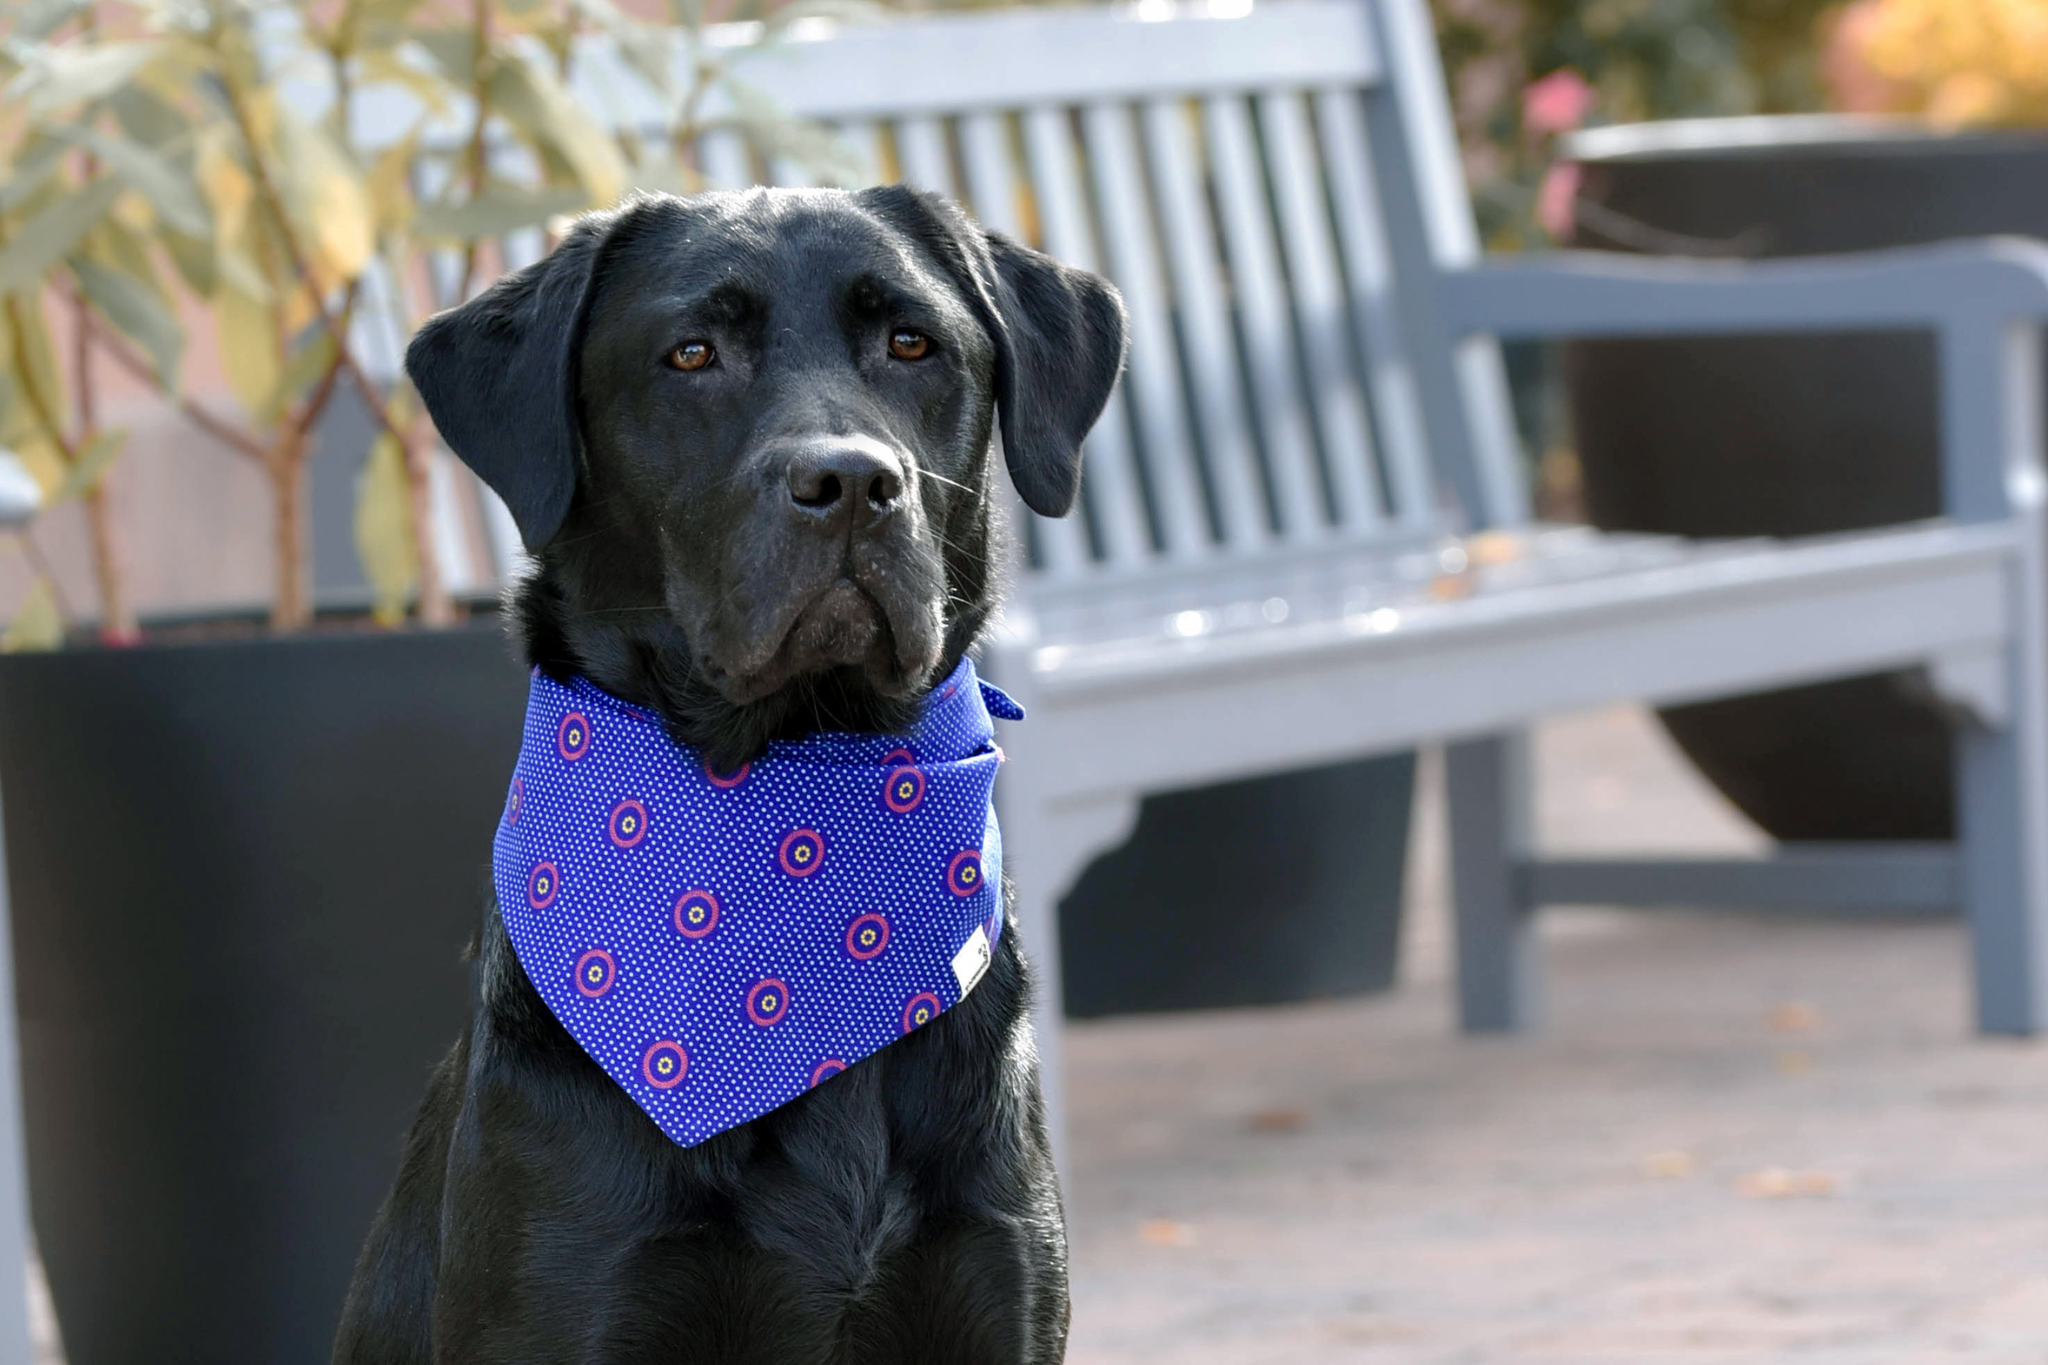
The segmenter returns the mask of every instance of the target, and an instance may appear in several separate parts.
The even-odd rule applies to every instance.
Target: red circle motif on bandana
[[[920,992],[912,997],[906,1004],[902,1015],[901,1030],[906,1035],[927,1023],[943,1010],[943,1002],[932,992]]]
[[[884,788],[884,802],[892,812],[903,814],[913,811],[922,803],[926,788],[926,778],[920,767],[912,766],[899,766],[886,772]]]
[[[592,737],[589,722],[582,712],[572,712],[565,714],[558,725],[557,738],[558,752],[563,759],[573,761],[585,756],[589,751]]]
[[[767,978],[756,983],[749,991],[746,998],[746,1011],[751,1021],[762,1027],[772,1027],[784,1018],[789,1007],[789,992],[785,983],[779,979]]]
[[[616,979],[616,962],[607,950],[594,948],[585,952],[576,961],[574,975],[576,988],[585,997],[595,999],[609,992]]]
[[[848,953],[859,961],[869,961],[880,955],[889,942],[890,928],[887,919],[879,912],[868,912],[857,917],[849,924],[845,936],[845,946]]]
[[[523,805],[523,779],[515,777],[511,786],[507,801],[506,818],[508,824],[517,825]]]
[[[813,829],[797,829],[784,836],[778,850],[778,861],[785,872],[794,877],[806,877],[816,872],[823,862],[825,850],[821,835]]]
[[[968,849],[958,853],[950,860],[946,873],[946,885],[955,896],[966,897],[978,892],[982,887],[984,881],[980,850]]]
[[[608,820],[608,833],[613,843],[623,849],[633,848],[645,837],[647,826],[647,815],[644,805],[636,799],[621,800],[613,809]]]
[[[907,765],[915,765],[917,761],[915,754],[908,748],[898,748],[891,751],[882,758],[881,765],[886,769]]]
[[[537,910],[546,910],[558,896],[560,877],[559,870],[553,862],[542,862],[533,869],[529,877],[527,892],[530,908]]]
[[[729,774],[721,774],[715,771],[708,762],[704,766],[704,772],[707,780],[715,787],[726,789],[736,787],[746,780],[751,768],[751,763],[744,763],[736,770]]]
[[[720,912],[719,900],[708,890],[697,889],[686,892],[677,900],[673,908],[673,920],[678,932],[689,939],[702,939],[716,928]]]
[[[809,1082],[810,1086],[814,1088],[826,1080],[843,1072],[847,1069],[845,1062],[837,1058],[828,1058],[818,1063],[811,1073]]]
[[[653,1043],[643,1055],[642,1069],[643,1077],[651,1087],[661,1090],[668,1090],[681,1083],[687,1073],[690,1063],[689,1054],[678,1042],[664,1040]]]

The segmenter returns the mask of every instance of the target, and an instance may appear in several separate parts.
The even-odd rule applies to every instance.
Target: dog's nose
[[[894,510],[903,489],[901,461],[880,442],[856,439],[810,445],[790,457],[786,472],[786,485],[791,502],[800,513],[833,524],[851,523],[856,528],[881,519]]]

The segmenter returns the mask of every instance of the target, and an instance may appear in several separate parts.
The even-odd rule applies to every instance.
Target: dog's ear
[[[996,345],[995,389],[1004,452],[1013,483],[1027,505],[1042,516],[1063,516],[1071,510],[1079,491],[1083,439],[1100,416],[1123,366],[1127,341],[1126,313],[1119,291],[1099,275],[1067,266],[996,232],[984,234],[994,269],[993,301],[999,324],[993,329]]]
[[[1127,328],[1123,300],[1113,285],[1096,274],[1064,265],[997,232],[983,232],[956,206],[933,193],[894,186],[862,192],[870,205],[923,242],[944,263],[966,295],[995,346],[994,388],[1005,458],[1013,482],[1026,504],[1041,515],[1059,517],[1070,511],[1079,491],[1082,440],[1100,416],[1123,366]]]
[[[505,277],[470,302],[431,317],[407,347],[405,366],[446,444],[505,502],[529,551],[536,551],[558,531],[574,498],[579,457],[574,371],[596,265],[613,220],[609,214],[586,217],[545,259]]]

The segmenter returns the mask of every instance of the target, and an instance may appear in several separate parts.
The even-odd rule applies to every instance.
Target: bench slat
[[[962,160],[968,178],[969,206],[983,226],[1021,241],[1030,240],[1019,212],[1017,167],[1011,149],[1009,120],[1000,114],[980,113],[963,116],[959,125]],[[1010,490],[1005,493],[1015,526],[1030,538],[1040,561],[1040,576],[1055,580],[1069,579],[1083,572],[1089,560],[1084,528],[1077,517],[1055,520],[1033,517],[1023,509]],[[1090,436],[1091,451],[1098,437]],[[1008,479],[999,479],[1008,491]]]
[[[1434,509],[1422,412],[1395,302],[1391,256],[1385,237],[1362,99],[1351,90],[1324,89],[1315,94],[1318,130],[1321,134],[1359,347],[1365,360],[1381,442],[1400,523],[1420,530],[1434,524]]]
[[[1139,417],[1153,503],[1160,521],[1168,557],[1182,561],[1204,558],[1213,548],[1202,500],[1202,485],[1186,421],[1176,343],[1159,276],[1158,236],[1145,200],[1145,180],[1136,152],[1129,108],[1121,103],[1099,102],[1085,107],[1083,121],[1097,202],[1100,206],[1111,274],[1121,288],[1130,317],[1130,360],[1125,385]]]
[[[901,120],[896,127],[897,144],[904,178],[913,185],[951,197],[957,197],[957,189],[943,124],[934,117],[920,116]]]
[[[1083,491],[1110,562],[1135,566],[1152,559],[1150,539],[1138,494],[1123,385],[1118,387],[1088,440],[1086,476]],[[1081,186],[1066,110],[1042,104],[1025,112],[1023,122],[1028,160],[1044,233],[1043,249],[1071,264],[1093,270],[1097,260],[1081,196]]]
[[[1348,313],[1335,260],[1321,170],[1302,97],[1292,90],[1260,94],[1258,104],[1305,356],[1305,372],[1319,418],[1338,523],[1355,532],[1369,532],[1381,526],[1385,512],[1374,473],[1376,464],[1372,438],[1353,366]]]
[[[1375,85],[1383,72],[1358,0],[1285,0],[1233,15],[1215,15],[1206,5],[1187,4],[1166,22],[1148,22],[1123,9],[1030,10],[923,18],[913,22],[822,26],[819,39],[786,42],[736,58],[737,76],[790,112],[826,120],[1017,109],[1036,104],[1075,105],[1102,99],[1128,100],[1311,84]],[[625,109],[628,121],[658,122],[664,110]],[[722,98],[705,106],[711,118],[727,113]],[[621,81],[616,105],[639,89]]]
[[[1308,544],[1326,537],[1327,527],[1311,432],[1305,419],[1293,331],[1274,237],[1270,207],[1248,107],[1242,98],[1230,94],[1203,101],[1231,275],[1235,286],[1266,461],[1279,509],[1283,540]]]
[[[1193,399],[1226,544],[1235,552],[1254,553],[1270,539],[1270,529],[1249,427],[1225,287],[1216,253],[1190,105],[1179,97],[1148,100],[1143,111],[1145,138],[1160,198],[1160,212],[1174,292],[1177,297]]]
[[[720,128],[706,133],[699,139],[698,148],[701,168],[708,186],[715,189],[736,190],[750,187],[755,180],[745,140],[736,129]]]
[[[884,128],[879,122],[871,120],[854,120],[837,125],[835,131],[860,167],[859,172],[846,187],[855,188],[881,184],[888,178],[888,164],[884,144]]]

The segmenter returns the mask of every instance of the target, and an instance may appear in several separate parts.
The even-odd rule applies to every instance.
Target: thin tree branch
[[[49,583],[53,603],[61,619],[68,622],[76,619],[71,603],[52,565],[28,526],[20,526],[14,533],[33,571]]]
[[[470,163],[470,196],[472,201],[482,194],[486,180],[487,154],[485,139],[489,106],[487,85],[490,74],[489,50],[490,38],[489,17],[491,0],[474,0],[472,80],[472,96],[475,107],[467,153]],[[473,237],[465,246],[460,281],[451,305],[459,305],[467,300],[478,261],[480,241]]]
[[[178,410],[192,422],[241,454],[261,464],[268,464],[269,452],[257,438],[237,428],[190,397],[167,389],[151,364],[137,353],[130,345],[87,313],[84,317],[84,327],[114,361],[134,376],[150,384],[172,401]],[[75,301],[80,296],[68,287],[64,291]]]

